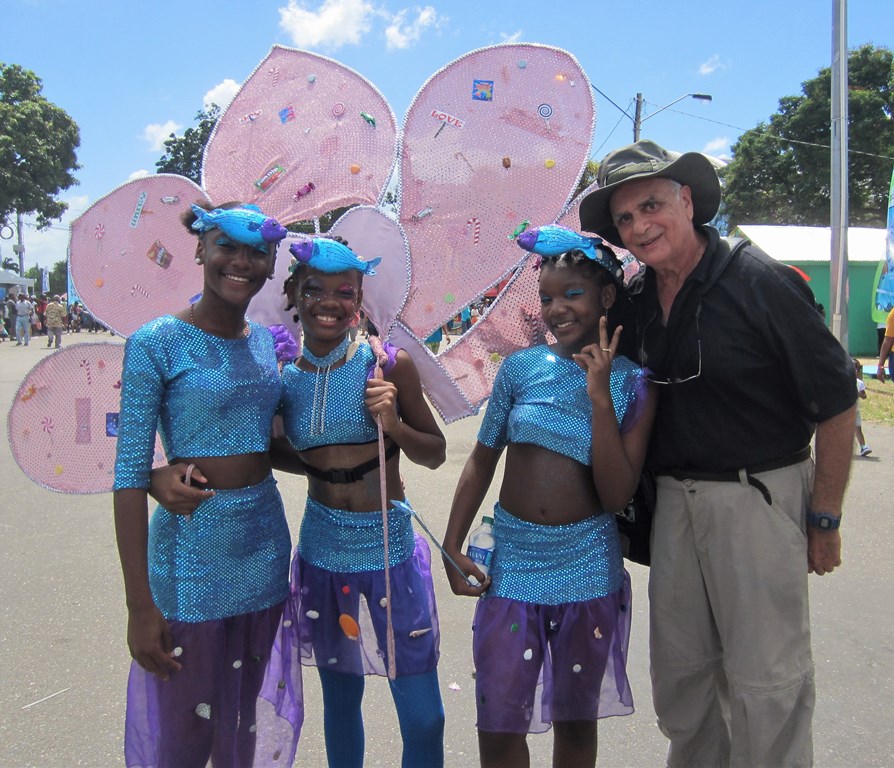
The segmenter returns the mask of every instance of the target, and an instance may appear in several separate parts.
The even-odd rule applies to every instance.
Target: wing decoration
[[[13,456],[24,473],[37,484],[54,491],[69,493],[102,493],[112,490],[124,345],[108,343],[84,343],[63,348],[42,360],[28,373],[17,391],[7,419],[8,436]],[[155,466],[161,465],[164,459],[160,443],[156,441]]]
[[[264,212],[285,224],[315,217],[350,204],[377,204],[395,164],[397,129],[394,113],[380,92],[358,73],[331,59],[307,52],[276,45],[248,78],[218,122],[207,145],[203,161],[202,182],[213,201],[238,200],[258,204]]]
[[[159,174],[129,181],[96,202],[72,223],[69,244],[69,263],[71,278],[78,295],[93,315],[119,335],[127,336],[150,320],[183,306],[202,289],[202,270],[194,262],[196,239],[180,222],[180,215],[194,202],[209,201],[204,191],[187,178],[169,174]]]
[[[401,155],[400,220],[408,232],[413,264],[410,297],[400,319],[421,339],[512,272],[526,257],[509,237],[526,220],[535,224],[554,222],[568,200],[586,164],[596,118],[590,83],[574,57],[560,49],[528,44],[507,44],[476,50],[452,62],[429,79],[412,102],[406,121]]]

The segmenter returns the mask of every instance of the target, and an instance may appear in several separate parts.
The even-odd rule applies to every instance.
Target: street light
[[[711,95],[702,93],[688,93],[661,107],[643,118],[642,113],[643,97],[641,93],[636,93],[636,104],[633,129],[634,142],[639,141],[642,123],[668,108],[687,98],[692,98],[697,100],[709,102],[713,100]]]

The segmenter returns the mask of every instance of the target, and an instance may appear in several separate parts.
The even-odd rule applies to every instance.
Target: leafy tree
[[[166,173],[179,174],[192,180],[197,184],[201,184],[201,168],[204,148],[220,115],[220,108],[213,103],[208,109],[203,109],[196,113],[197,126],[186,129],[182,138],[172,133],[164,143],[165,153],[160,160],[156,162],[157,173]]]
[[[17,260],[10,257],[5,257],[2,261],[2,269],[19,274],[19,265]]]
[[[732,149],[733,159],[722,172],[725,186],[721,211],[731,225],[751,223],[829,226],[830,220],[831,153],[831,68],[823,68],[815,78],[802,83],[802,95],[780,98],[778,112],[740,137]],[[850,52],[848,58],[849,95],[848,100],[849,122],[849,223],[853,226],[884,226],[894,145],[894,54],[887,48],[864,45]]]
[[[68,287],[68,279],[67,262],[63,260],[55,263],[52,267],[49,276],[49,284],[50,294],[62,294],[67,293]]]
[[[78,126],[66,112],[41,95],[42,81],[32,72],[18,65],[0,63],[0,223],[7,221],[13,212],[29,215],[35,214],[38,228],[46,228],[66,211],[68,205],[56,199],[57,195],[78,182],[72,174],[79,168],[75,154],[80,142]]]
[[[588,159],[586,167],[572,197],[573,200],[591,184],[596,181],[599,165],[598,161],[592,159]]]

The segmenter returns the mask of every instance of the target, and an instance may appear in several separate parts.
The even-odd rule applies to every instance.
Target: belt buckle
[[[350,484],[356,482],[357,480],[356,474],[353,469],[339,468],[335,469],[331,469],[328,473],[330,482],[336,484]]]

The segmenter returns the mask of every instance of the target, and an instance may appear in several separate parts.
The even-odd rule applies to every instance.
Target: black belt
[[[322,470],[305,463],[304,467],[306,474],[333,484],[349,484],[359,481],[365,475],[379,466],[379,459],[378,455],[373,458],[351,468],[337,468]],[[385,452],[386,462],[400,450],[396,443],[392,443]]]
[[[754,475],[787,467],[803,462],[810,457],[810,447],[808,446],[796,453],[780,459],[744,468],[746,479],[749,485],[759,490],[768,504],[772,504],[772,498],[768,488],[759,480]],[[667,475],[679,481],[688,480],[693,480],[723,482],[740,482],[742,470],[738,469],[716,472],[673,468],[675,469],[657,470],[656,475]]]

